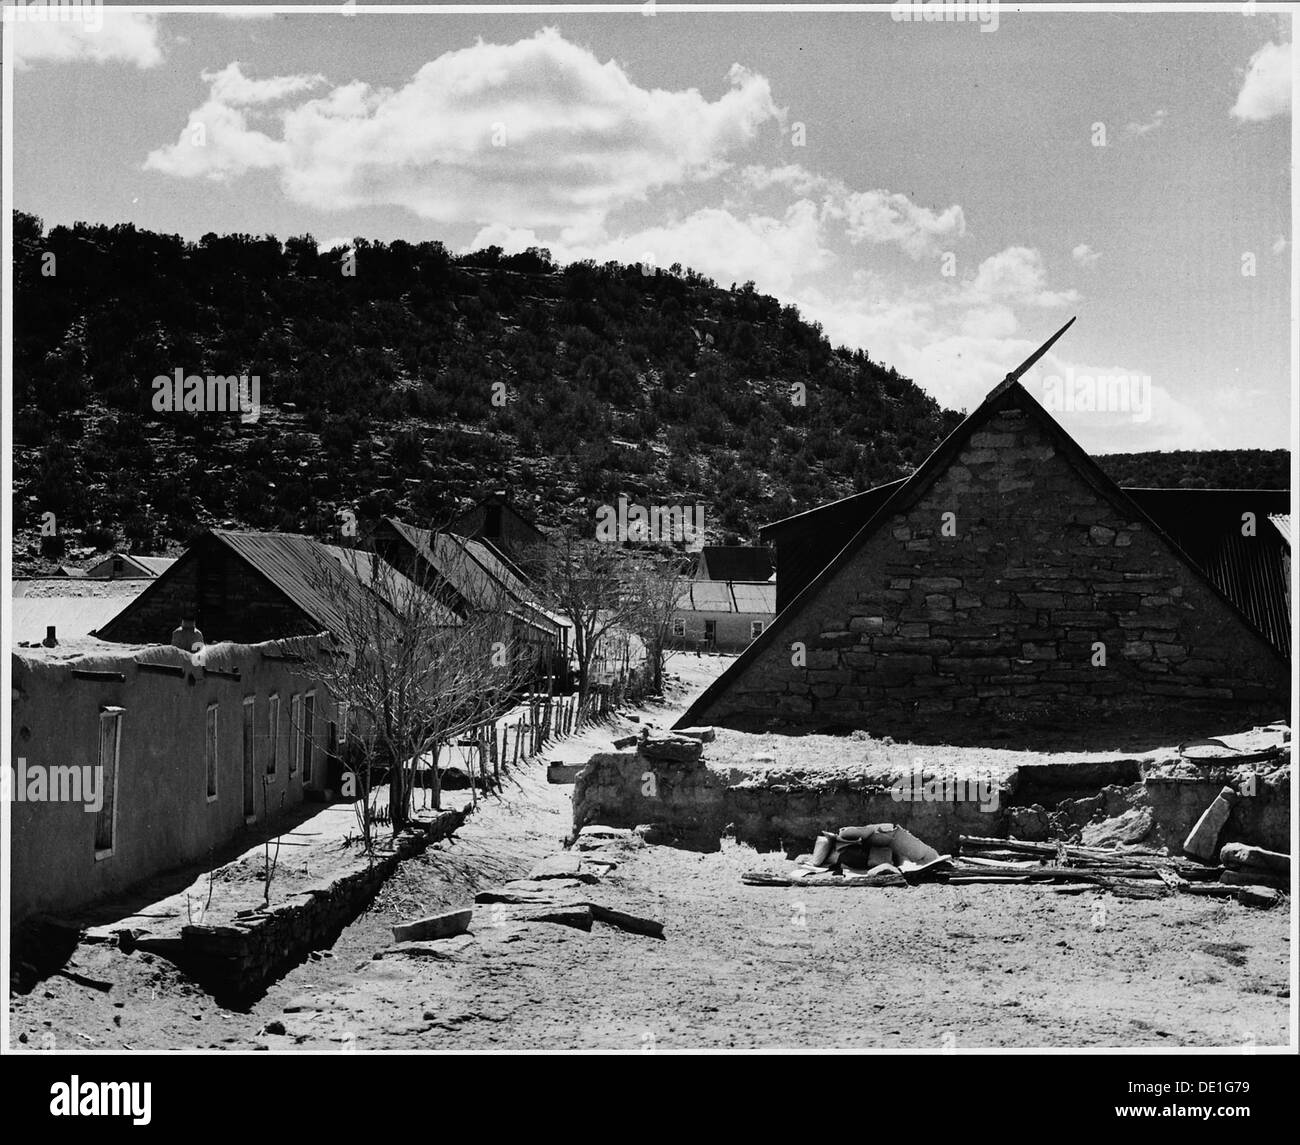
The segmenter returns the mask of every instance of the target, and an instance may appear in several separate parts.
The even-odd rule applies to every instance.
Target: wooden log
[[[990,872],[988,873],[950,876],[946,881],[950,885],[1017,883],[1025,884],[1033,881],[1028,876],[997,873]]]
[[[1235,897],[1239,888],[1229,885],[1218,883],[1190,883],[1179,888],[1181,894],[1203,897]]]
[[[1250,869],[1224,870],[1220,877],[1221,885],[1237,886],[1264,886],[1282,890],[1289,890],[1289,878],[1261,869]]]
[[[1009,857],[1031,855],[1054,860],[1064,845],[1067,861],[1071,865],[1123,866],[1128,867],[1169,867],[1182,874],[1186,870],[1204,869],[1203,865],[1181,857],[1143,849],[1112,850],[1053,843],[1044,843],[961,835],[959,839],[959,848],[963,858],[971,857],[965,853],[972,850],[980,857]]]
[[[745,872],[741,877],[742,884],[756,886],[871,887],[896,887],[908,885],[905,879],[898,875],[889,874],[848,878],[830,875],[812,875],[797,879],[789,876],[760,871]]]

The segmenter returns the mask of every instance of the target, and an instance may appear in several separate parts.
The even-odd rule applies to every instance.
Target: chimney
[[[41,644],[46,647],[54,647],[58,645],[58,641],[56,637],[56,626],[51,625],[47,627],[46,635]]]

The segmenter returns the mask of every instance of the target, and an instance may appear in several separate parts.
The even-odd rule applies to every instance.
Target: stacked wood
[[[1183,878],[1194,879],[1218,877],[1219,868],[1181,857],[1141,848],[1114,849],[1057,843],[1043,843],[962,835],[958,840],[963,861],[979,859],[1021,863],[1025,856],[1035,856],[1042,860],[1057,860],[1058,864],[1073,867],[1114,867],[1171,870]]]

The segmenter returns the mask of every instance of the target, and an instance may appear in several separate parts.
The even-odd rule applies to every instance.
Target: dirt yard
[[[111,945],[81,946],[68,971],[114,984],[106,993],[57,975],[11,1003],[11,1035],[26,1049],[539,1050],[679,1051],[702,1048],[1213,1046],[1242,1047],[1286,1044],[1290,914],[1204,899],[1127,900],[1099,893],[1065,897],[1041,886],[927,885],[904,889],[747,887],[738,880],[745,869],[782,867],[782,858],[730,844],[709,855],[657,846],[623,847],[601,890],[667,925],[663,941],[596,924],[590,933],[550,923],[498,925],[490,908],[479,907],[470,937],[446,942],[446,957],[373,956],[392,944],[390,926],[442,909],[470,904],[475,892],[523,876],[536,861],[558,852],[570,826],[570,786],[548,785],[541,766],[523,774],[451,839],[409,862],[333,947],[292,970],[246,1012],[223,1010],[167,962],[146,953],[124,955]],[[669,665],[683,676],[666,705],[644,711],[643,719],[666,728],[720,665],[689,657]],[[573,737],[549,756],[575,762],[636,723]]]

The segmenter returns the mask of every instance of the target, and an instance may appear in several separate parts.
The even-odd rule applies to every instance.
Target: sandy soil
[[[80,947],[69,970],[114,983],[106,994],[57,976],[11,1003],[11,1030],[19,1048],[352,1050],[599,1049],[630,1052],[714,1047],[859,1048],[1022,1046],[1265,1046],[1286,1043],[1288,1014],[1289,914],[1200,899],[1125,900],[1094,892],[1074,898],[1031,886],[924,886],[906,889],[745,887],[738,876],[752,867],[782,868],[782,858],[731,845],[711,855],[649,846],[621,848],[601,894],[666,922],[665,940],[633,935],[597,922],[590,934],[554,924],[502,924],[480,907],[470,938],[448,942],[446,958],[373,957],[391,943],[391,924],[471,902],[475,892],[521,876],[540,858],[559,852],[570,827],[570,787],[547,785],[540,765],[521,775],[452,839],[409,862],[332,948],[288,973],[245,1013],[222,1010],[172,966],[148,954],[124,955],[111,946]],[[666,728],[718,666],[686,656],[669,667],[689,678],[644,718]],[[636,724],[588,732],[559,746],[550,757],[572,762]]]

